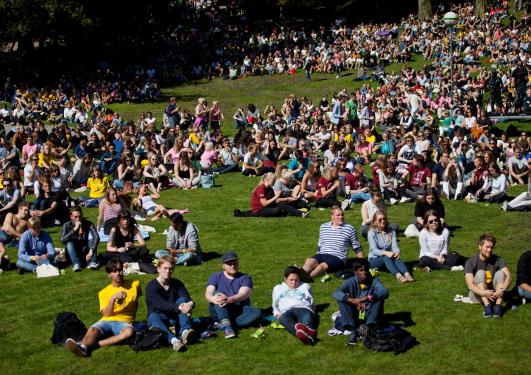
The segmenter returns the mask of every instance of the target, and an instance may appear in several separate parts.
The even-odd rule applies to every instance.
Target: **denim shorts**
[[[91,326],[91,328],[95,328],[99,330],[102,334],[102,335],[107,337],[119,335],[124,329],[129,327],[134,328],[130,323],[119,321],[100,320]]]

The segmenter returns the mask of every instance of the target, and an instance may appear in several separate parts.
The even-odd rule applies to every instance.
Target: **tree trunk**
[[[474,12],[475,16],[479,17],[480,18],[484,18],[485,14],[485,13],[487,10],[487,0],[476,0],[475,3]]]
[[[418,0],[418,18],[423,21],[430,20],[432,17],[432,9],[431,0]]]

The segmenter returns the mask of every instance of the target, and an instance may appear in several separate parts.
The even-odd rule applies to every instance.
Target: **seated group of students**
[[[318,318],[310,285],[302,280],[309,281],[326,272],[334,272],[346,268],[348,251],[352,248],[357,256],[353,263],[354,274],[331,294],[338,304],[339,313],[334,315],[334,327],[328,335],[343,334],[348,335],[348,345],[354,345],[372,330],[376,329],[383,324],[384,301],[389,297],[389,292],[378,277],[371,275],[370,268],[385,264],[389,271],[400,266],[396,261],[400,259],[400,254],[396,250],[396,238],[388,228],[385,213],[376,213],[369,235],[370,252],[367,260],[358,241],[356,230],[344,221],[343,209],[334,206],[331,211],[331,221],[321,225],[317,255],[306,259],[303,267],[291,266],[285,269],[283,282],[274,287],[272,295],[272,315],[293,335],[303,343],[313,345],[317,340]],[[118,258],[111,258],[105,266],[112,283],[99,293],[100,309],[103,318],[90,327],[86,335],[79,343],[69,338],[66,343],[68,350],[79,356],[88,356],[99,347],[125,342],[134,335],[136,312],[141,291],[139,281],[125,281],[123,274],[123,262]],[[181,351],[199,338],[191,319],[195,307],[195,303],[182,282],[172,277],[175,267],[175,259],[169,255],[161,255],[157,265],[157,277],[149,282],[146,288],[146,301],[148,309],[147,324],[165,332],[169,345],[176,351]],[[250,299],[254,288],[251,276],[239,271],[239,256],[233,252],[226,252],[221,259],[223,272],[215,272],[208,279],[204,297],[208,304],[209,317],[228,340],[236,336],[235,330],[259,324],[264,318],[262,311],[251,305]],[[482,234],[478,242],[478,253],[467,260],[464,268],[465,278],[472,302],[484,304],[483,317],[501,317],[503,299],[508,297],[508,289],[512,282],[512,275],[505,260],[492,252],[497,242],[493,235]],[[525,299],[531,298],[531,251],[526,251],[520,258],[517,268],[517,293]],[[440,253],[436,256],[426,253],[421,249],[421,260],[427,257],[431,265],[438,264],[444,270],[452,255]],[[426,219],[429,235],[437,232],[441,225],[434,211],[430,211]],[[406,273],[397,281],[404,282],[412,281],[411,274]],[[201,338],[213,336],[213,331],[205,331]],[[383,260],[378,262],[382,257],[394,261],[394,265]],[[377,255],[374,250],[383,247]],[[426,240],[429,247],[431,239]]]

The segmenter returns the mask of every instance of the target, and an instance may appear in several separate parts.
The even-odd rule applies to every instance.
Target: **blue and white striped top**
[[[344,261],[347,259],[349,249],[352,248],[358,254],[362,249],[357,236],[356,229],[349,224],[344,223],[337,227],[332,226],[331,222],[321,224],[320,231],[320,235],[318,245],[318,254],[327,254],[335,256]]]

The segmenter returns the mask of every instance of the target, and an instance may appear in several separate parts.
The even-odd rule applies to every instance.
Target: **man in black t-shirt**
[[[506,262],[502,258],[492,253],[496,243],[496,240],[494,236],[487,234],[482,234],[478,240],[479,253],[468,260],[465,265],[465,280],[470,291],[469,298],[475,303],[483,303],[484,307],[483,317],[487,318],[492,317],[501,317],[502,313],[502,304],[505,291],[510,285],[512,281],[512,277]]]

